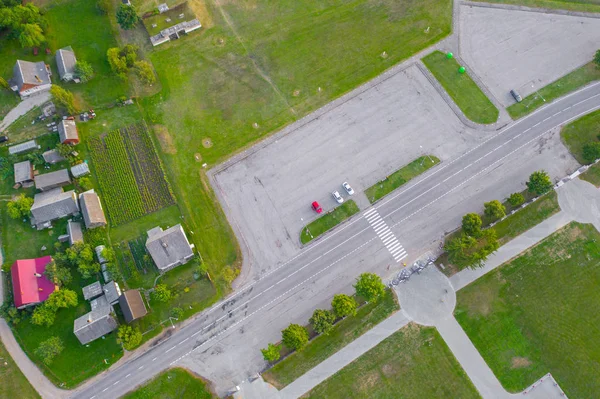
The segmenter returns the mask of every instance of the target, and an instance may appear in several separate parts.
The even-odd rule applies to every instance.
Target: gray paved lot
[[[462,6],[460,14],[460,50],[462,58],[480,77],[497,99],[506,106],[515,102],[508,92],[512,89],[517,89],[523,97],[561,77],[572,70],[591,60],[600,42],[600,19],[490,8]]]

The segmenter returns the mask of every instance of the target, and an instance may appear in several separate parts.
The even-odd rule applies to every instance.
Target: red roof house
[[[43,302],[58,288],[55,284],[46,278],[44,274],[46,267],[52,260],[51,256],[45,256],[40,258],[32,259],[18,260],[12,265],[11,271],[15,306],[20,309]]]

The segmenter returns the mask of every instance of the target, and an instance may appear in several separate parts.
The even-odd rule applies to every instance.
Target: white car
[[[342,196],[340,195],[338,191],[336,191],[332,193],[333,196],[336,201],[341,204],[344,200]]]
[[[354,191],[347,181],[341,184],[345,190],[349,195],[353,195],[354,193]]]

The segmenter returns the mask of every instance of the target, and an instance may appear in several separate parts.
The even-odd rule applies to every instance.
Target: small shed
[[[51,150],[45,151],[42,155],[45,162],[51,164],[53,164],[64,161],[67,159],[62,156],[61,156],[57,149],[53,149]]]
[[[125,319],[127,323],[131,323],[133,321],[146,315],[147,311],[139,290],[129,290],[124,292],[119,299],[119,303]]]
[[[75,77],[75,66],[77,62],[75,55],[72,48],[69,46],[62,49],[59,49],[56,53],[56,62],[59,73],[60,79],[64,81],[72,81]]]
[[[14,164],[14,172],[15,184],[24,184],[33,182],[34,177],[33,172],[33,167],[30,161],[26,159],[26,161],[19,162]]]
[[[75,145],[79,143],[79,139],[78,132],[74,119],[63,119],[58,125],[58,131],[61,144],[68,144]]]
[[[105,296],[107,301],[110,305],[114,305],[118,303],[120,297],[121,297],[122,293],[118,284],[119,283],[113,282],[115,281],[111,281],[106,284],[103,287],[104,296]]]
[[[79,242],[84,242],[82,227],[81,223],[72,221],[70,220],[67,225],[67,231],[69,243],[71,246],[76,243]]]
[[[67,169],[62,169],[57,171],[38,175],[34,177],[36,188],[42,191],[46,191],[67,185],[71,183],[71,180]]]
[[[102,265],[108,262],[108,260],[102,255],[103,251],[107,248],[103,245],[98,245],[100,246],[95,247],[95,252],[99,262]]]
[[[100,200],[98,196],[93,189],[80,194],[79,197],[80,206],[86,227],[88,229],[105,226],[107,223]]]
[[[90,171],[89,167],[87,163],[83,162],[83,163],[78,164],[71,167],[71,173],[73,177],[78,178],[82,176],[86,175],[90,173]]]
[[[84,299],[89,301],[90,300],[95,298],[103,294],[103,290],[101,284],[97,281],[93,283],[82,288]]]
[[[9,147],[9,154],[12,155],[20,154],[25,152],[41,148],[34,139],[29,141],[25,142],[12,146]]]

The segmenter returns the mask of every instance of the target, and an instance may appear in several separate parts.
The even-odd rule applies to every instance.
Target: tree
[[[0,7],[0,30],[7,30],[9,37],[18,39],[22,47],[29,47],[38,46],[47,40],[44,37],[42,27],[45,23],[38,8],[31,3],[25,5],[17,4],[13,5],[13,1],[9,0],[10,6]],[[2,3],[7,3],[7,1],[3,0]]]
[[[182,308],[180,307],[175,307],[171,309],[171,316],[177,319],[180,319],[182,316],[184,312]]]
[[[49,297],[45,303],[45,305],[50,307],[56,310],[60,308],[76,307],[78,303],[77,293],[72,290],[63,288],[53,292]]]
[[[506,209],[499,200],[494,200],[489,202],[484,203],[484,214],[493,220],[497,220],[503,218],[505,215]]]
[[[280,347],[277,345],[270,343],[269,343],[267,348],[261,350],[264,359],[269,362],[274,362],[280,359]]]
[[[57,264],[55,260],[52,260],[46,267],[44,274],[49,280],[54,282],[56,285],[63,286],[68,285],[72,281],[72,277],[70,269],[61,265]]]
[[[287,328],[282,331],[282,341],[286,347],[294,350],[301,351],[308,342],[309,338],[306,328],[297,324],[290,324]]]
[[[116,14],[116,18],[118,23],[123,30],[128,30],[134,27],[139,20],[139,18],[134,7],[131,5],[120,4]]]
[[[0,308],[0,317],[4,318],[8,322],[14,325],[20,324],[21,318],[21,314],[15,306],[8,302],[5,302]]]
[[[159,302],[166,302],[170,300],[172,295],[171,291],[168,288],[165,284],[158,284],[154,289],[154,290],[151,295],[153,299]]]
[[[355,315],[357,306],[355,299],[345,294],[338,294],[334,296],[332,302],[332,306],[334,314],[338,317],[344,317],[350,315]]]
[[[331,312],[327,310],[320,309],[316,309],[313,314],[309,321],[314,331],[319,334],[328,334],[332,330],[335,319],[335,315]]]
[[[144,60],[134,62],[134,69],[138,77],[146,84],[152,85],[156,82],[156,78],[152,67],[150,63]]]
[[[591,143],[586,143],[583,147],[582,155],[585,162],[587,163],[591,163],[595,162],[595,160],[600,158],[600,142],[593,142]]]
[[[600,67],[600,50],[597,50],[594,57],[594,61],[599,69]]]
[[[118,330],[117,337],[117,342],[123,345],[124,349],[128,350],[132,350],[139,346],[142,340],[142,334],[138,328],[134,328],[128,325],[121,325]]]
[[[509,202],[511,206],[516,207],[522,205],[525,201],[525,200],[524,196],[520,193],[514,193],[509,196],[508,201]]]
[[[69,91],[57,85],[52,85],[50,92],[54,101],[60,106],[66,109],[69,114],[76,114],[77,112],[74,103],[74,99],[73,94]]]
[[[42,28],[37,24],[23,24],[20,28],[20,32],[18,38],[19,42],[23,48],[40,46],[46,40],[43,34]]]
[[[87,62],[83,60],[78,60],[75,65],[75,74],[82,82],[86,82],[90,80],[93,76],[94,72],[93,67]]]
[[[32,198],[25,196],[25,194],[21,194],[15,199],[7,203],[7,211],[10,217],[14,219],[22,218],[28,216],[31,208],[34,202]]]
[[[479,238],[477,238],[464,234],[451,240],[444,248],[448,253],[448,260],[454,265],[462,269],[466,267],[475,268],[483,266],[489,255],[496,251],[499,246],[497,239],[496,233],[494,229],[488,229],[481,232]]]
[[[53,326],[56,316],[56,310],[51,307],[46,304],[48,303],[43,303],[35,308],[31,318],[31,322],[36,325],[44,325],[48,327]]]
[[[366,300],[370,302],[376,302],[382,298],[385,293],[385,286],[379,276],[373,273],[362,273],[357,279],[357,283],[353,286],[356,290],[357,295],[362,297]]]
[[[462,223],[462,228],[464,233],[468,235],[473,237],[477,237],[481,232],[482,221],[479,215],[475,213],[470,213],[463,216]]]
[[[107,58],[112,71],[118,76],[125,79],[128,68],[126,62],[124,58],[120,56],[120,48],[109,48],[107,52]]]
[[[87,191],[93,188],[93,185],[91,179],[88,177],[82,177],[78,179],[78,184],[82,189],[83,191]]]
[[[2,77],[0,77],[0,87],[1,87],[5,89],[10,90],[10,86],[6,80]]]
[[[541,170],[539,171],[533,172],[530,176],[529,180],[526,184],[529,190],[537,195],[541,195],[551,190],[553,185],[547,172]]]
[[[54,258],[56,262],[62,262],[71,267],[77,268],[83,278],[86,279],[91,277],[100,271],[100,264],[94,261],[94,252],[90,244],[84,243],[75,243],[74,245],[66,249],[64,253],[55,254]]]
[[[61,353],[64,349],[64,345],[62,341],[59,337],[53,336],[44,341],[43,340],[35,351],[36,356],[40,357],[44,363],[48,365],[52,363],[53,359]]]

